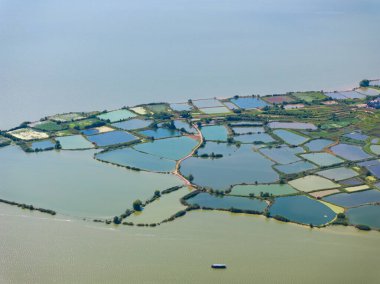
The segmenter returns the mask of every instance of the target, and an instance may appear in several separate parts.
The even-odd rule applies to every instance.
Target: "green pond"
[[[259,199],[248,198],[244,197],[232,196],[218,196],[209,194],[209,193],[202,192],[191,198],[186,200],[187,203],[191,205],[199,205],[200,207],[204,207],[216,209],[229,209],[234,208],[244,210],[251,210],[261,212],[263,212],[268,205],[266,202]]]
[[[130,147],[123,148],[96,154],[96,158],[103,161],[122,166],[126,166],[133,167],[144,170],[148,171],[159,172],[171,172],[175,167],[176,162],[173,160],[167,159],[138,151]]]
[[[0,198],[21,203],[31,204],[36,207],[51,209],[69,215],[92,217],[108,217],[123,213],[127,208],[131,208],[135,199],[145,200],[153,196],[154,190],[163,189],[182,183],[176,176],[132,171],[99,162],[93,159],[94,150],[82,151],[54,151],[25,154],[20,148],[12,146],[0,149],[0,160],[8,163],[0,163],[0,170],[2,174],[0,190]]]
[[[229,194],[231,195],[244,196],[249,196],[254,193],[254,196],[260,196],[261,193],[267,193],[271,194],[275,196],[287,195],[290,194],[297,193],[298,191],[294,189],[294,188],[287,184],[263,184],[259,185],[236,185],[234,186]]]
[[[302,154],[301,156],[305,159],[310,161],[320,166],[330,166],[335,164],[339,164],[345,161],[331,154],[327,153],[309,153],[307,154]]]
[[[135,223],[136,224],[141,223],[145,224],[158,223],[170,217],[179,211],[187,208],[181,204],[180,199],[191,192],[186,188],[181,188],[173,192],[166,194],[162,194],[160,198],[151,203],[144,207],[143,212],[137,212],[129,216],[126,221]]]
[[[100,119],[104,120],[108,120],[111,122],[115,122],[119,121],[124,120],[135,117],[137,115],[126,109],[119,109],[121,110],[117,110],[105,113],[97,116]]]
[[[273,133],[279,137],[286,143],[292,145],[299,145],[305,143],[309,138],[296,134],[290,131],[279,129],[281,130],[274,130]]]
[[[192,157],[183,161],[180,170],[185,176],[193,175],[195,184],[216,189],[228,189],[231,185],[245,183],[269,183],[276,182],[279,178],[277,173],[272,168],[273,162],[272,162],[260,154],[253,151],[251,146],[244,144],[232,153],[225,155],[221,158],[214,159],[210,158],[200,158]],[[229,150],[230,148],[224,144],[220,144]],[[214,150],[215,154],[220,152]]]
[[[360,224],[369,226],[372,228],[376,229],[380,229],[380,206],[378,205],[366,205],[358,207],[349,209],[348,209],[346,213],[350,223],[355,225]]]
[[[303,196],[296,196],[282,197],[276,198],[274,204],[271,206],[269,211],[272,216],[279,215],[297,223],[318,225],[317,226],[325,224],[331,221],[335,218],[336,214],[328,207],[322,203],[316,200],[307,197],[302,195]]]
[[[156,156],[168,159],[174,160],[178,160],[187,155],[197,146],[198,142],[197,140],[185,136],[181,137],[157,140],[150,142],[139,144],[132,147],[141,152],[147,153]]]
[[[58,141],[59,141],[63,150],[77,150],[93,148],[94,146],[93,144],[80,135],[72,135],[74,136],[69,136],[59,137],[55,139]]]
[[[201,129],[202,134],[205,140],[225,141],[227,141],[227,137],[228,133],[226,127],[225,127],[221,125],[217,125],[213,126],[203,126]]]
[[[135,118],[129,120],[115,123],[112,124],[112,126],[125,130],[131,130],[143,128],[147,127],[154,121],[152,120],[146,120]]]

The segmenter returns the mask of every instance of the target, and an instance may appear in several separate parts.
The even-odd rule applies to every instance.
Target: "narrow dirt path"
[[[191,125],[196,129],[197,133],[198,134],[194,135],[198,141],[198,145],[186,156],[177,161],[175,169],[172,173],[182,179],[186,185],[191,185],[191,182],[181,175],[179,171],[180,164],[185,160],[192,156],[197,149],[201,146],[204,140],[201,132],[196,124]]]

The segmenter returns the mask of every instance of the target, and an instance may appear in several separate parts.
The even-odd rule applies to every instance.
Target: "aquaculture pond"
[[[199,100],[193,100],[192,102],[197,108],[202,109],[200,108],[218,107],[224,107],[224,106],[219,100],[215,99],[201,99]]]
[[[276,141],[268,134],[266,133],[256,133],[254,134],[250,134],[234,136],[234,140],[235,140],[242,143],[253,143],[257,142],[268,143]]]
[[[371,88],[359,88],[355,90],[360,93],[365,95],[366,96],[376,96],[380,95],[380,90],[375,89]]]
[[[253,97],[238,97],[240,98],[235,98],[231,99],[231,102],[238,106],[239,108],[246,109],[251,109],[262,108],[268,105],[268,104],[259,98]]]
[[[216,154],[221,154],[225,156],[230,155],[234,153],[240,149],[234,144],[222,143],[209,141],[204,144],[204,145],[197,149],[198,152],[197,152],[199,156],[203,154],[207,154],[209,155],[213,153]]]
[[[379,155],[380,155],[380,145],[372,145],[371,144],[370,149],[374,154]]]
[[[206,114],[223,114],[232,112],[227,108],[228,107],[223,106],[219,107],[205,108],[198,109],[202,112]]]
[[[74,136],[69,136],[59,137],[55,139],[60,142],[62,149],[67,150],[72,150],[87,149],[92,148],[95,146],[93,144],[80,135],[72,135]]]
[[[276,165],[274,166],[275,168],[283,173],[288,174],[293,174],[302,172],[318,168],[314,164],[304,161],[299,161],[290,164],[280,165]]]
[[[203,136],[205,140],[225,141],[227,141],[228,132],[227,131],[226,127],[222,125],[216,125],[212,126],[205,126],[201,128],[201,131]]]
[[[336,217],[336,213],[328,207],[322,203],[316,200],[307,197],[302,195],[297,196],[281,197],[275,199],[274,204],[270,207],[269,211],[272,216],[278,215],[286,218],[294,222],[305,224],[311,224],[317,226],[323,225],[332,221]]]
[[[121,110],[117,110],[105,113],[97,116],[100,119],[104,120],[108,120],[111,122],[115,122],[119,121],[124,120],[135,117],[137,115],[126,109],[119,109]]]
[[[249,196],[253,194],[255,196],[259,196],[262,194],[267,193],[272,195],[277,196],[292,194],[297,193],[298,191],[294,189],[294,188],[287,184],[262,184],[258,185],[235,185],[232,189],[229,195],[246,196]]]
[[[302,160],[295,154],[303,153],[304,151],[305,150],[301,147],[295,147],[291,148],[291,147],[286,146],[282,146],[278,148],[264,148],[259,151],[263,153],[263,154],[276,162],[280,164],[288,164],[296,162]]]
[[[232,131],[233,130],[235,134],[246,134],[257,133],[261,133],[265,132],[264,128],[262,127],[232,127]]]
[[[178,160],[187,155],[193,150],[198,143],[198,141],[194,139],[184,136],[180,137],[158,140],[152,141],[151,142],[143,143],[133,146],[133,148],[139,151],[146,153],[163,158],[174,160]]]
[[[156,128],[158,129],[146,130],[142,131],[138,132],[138,133],[147,137],[153,137],[154,139],[158,139],[172,137],[181,136],[181,134],[178,130],[174,129],[162,128]]]
[[[105,152],[97,154],[96,158],[103,161],[122,166],[127,166],[149,171],[158,172],[170,172],[174,170],[176,162],[175,161],[148,154],[146,154],[129,147],[123,148]]]
[[[307,154],[302,154],[301,156],[305,159],[310,161],[320,166],[329,166],[342,163],[345,161],[331,154],[327,153],[309,153]]]
[[[145,107],[153,112],[157,113],[166,112],[168,109],[168,105],[164,104],[148,104],[150,105],[145,105]]]
[[[349,138],[354,140],[363,141],[364,141],[370,137],[366,135],[359,132],[353,132],[343,135],[344,137]]]
[[[31,144],[31,148],[34,150],[39,149],[41,150],[52,149],[55,147],[55,143],[54,143],[50,140],[46,140],[42,141],[34,142]]]
[[[372,228],[376,229],[380,229],[380,205],[365,205],[360,207],[352,208],[348,209],[346,213],[350,223],[355,225],[360,224],[369,226]]]
[[[137,140],[139,139],[135,136],[127,132],[123,131],[110,131],[112,132],[108,132],[100,134],[89,136],[87,136],[87,139],[92,142],[96,144],[97,146],[101,147],[119,144],[126,143]]]
[[[348,160],[353,161],[361,160],[371,158],[372,156],[368,154],[359,146],[352,145],[346,144],[339,144],[332,147],[331,148],[331,149],[335,154]]]
[[[310,175],[290,181],[289,180],[289,184],[298,190],[306,192],[328,189],[336,188],[340,187],[340,185],[331,181],[331,180],[321,177],[313,175]]]
[[[170,103],[170,108],[174,110],[175,111],[190,111],[192,108],[189,104],[185,103],[172,103],[171,105]]]
[[[220,196],[212,195],[208,193],[202,192],[191,198],[186,200],[187,204],[193,205],[197,204],[201,207],[204,207],[216,209],[229,209],[234,208],[244,210],[251,210],[261,212],[263,212],[267,206],[268,206],[266,202],[258,199],[234,196]]]
[[[360,185],[364,183],[364,181],[359,178],[355,177],[353,178],[352,178],[344,180],[339,181],[340,184],[347,186],[351,186]]]
[[[370,160],[372,161],[368,161],[360,163],[358,165],[366,168],[370,173],[378,178],[380,178],[380,160]]]
[[[337,205],[345,207],[355,207],[363,204],[370,203],[375,203],[380,202],[380,191],[376,190],[368,190],[364,191],[349,193],[342,193],[329,196],[324,198],[324,200]]]
[[[301,129],[305,130],[309,129],[312,130],[316,130],[317,128],[314,124],[310,123],[294,122],[277,122],[273,121],[268,124],[269,127],[272,128],[294,129],[298,129],[301,130]]]
[[[184,176],[193,175],[194,178],[193,183],[201,186],[221,190],[227,190],[231,185],[244,183],[248,183],[252,184],[256,182],[261,183],[270,183],[278,181],[278,175],[272,168],[273,163],[257,152],[253,152],[250,145],[243,144],[232,153],[216,159],[210,158],[198,158],[194,157],[184,160],[180,169]],[[232,148],[226,148],[229,146],[225,146],[227,151]]]
[[[175,127],[180,130],[181,129],[183,128],[187,133],[196,133],[196,132],[195,128],[188,123],[188,122],[181,120],[175,120],[174,123]]]
[[[308,151],[317,152],[321,151],[325,148],[333,143],[334,143],[334,141],[326,139],[315,139],[305,144],[305,146],[310,150]]]
[[[288,144],[293,145],[298,145],[302,144],[308,140],[309,140],[309,138],[304,136],[299,135],[289,131],[280,129],[281,130],[274,130],[273,133],[279,137],[285,142]]]
[[[132,171],[119,167],[111,166],[93,159],[94,150],[76,151],[53,151],[38,153],[25,153],[18,147],[10,147],[0,149],[0,160],[8,163],[0,163],[1,176],[0,198],[21,203],[30,204],[34,206],[49,209],[72,216],[89,217],[111,217],[119,215],[132,206],[133,201],[137,199],[146,200],[152,197],[155,190],[162,190],[182,183],[180,179],[173,175],[169,175]]]
[[[125,221],[130,222],[137,224],[141,223],[144,224],[158,223],[172,216],[179,211],[187,208],[180,201],[181,198],[190,193],[189,188],[181,188],[173,192],[166,194],[161,194],[161,197],[157,199],[143,208],[143,211],[139,212],[136,212],[128,217]]]
[[[125,130],[132,130],[136,129],[145,128],[149,126],[153,121],[151,120],[145,120],[136,118],[121,122],[113,123],[112,126]]]
[[[340,167],[338,168],[330,169],[317,172],[316,174],[324,177],[330,179],[338,181],[347,179],[358,176],[359,174],[355,171],[352,169],[344,167]]]
[[[229,109],[234,110],[239,109],[237,106],[230,102],[223,102],[223,104],[229,108]]]

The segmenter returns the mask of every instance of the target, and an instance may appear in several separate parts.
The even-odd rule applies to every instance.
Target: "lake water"
[[[0,230],[2,259],[0,273],[1,283],[143,283],[235,283],[238,278],[240,283],[282,283],[288,284],[349,283],[377,283],[380,276],[378,261],[380,252],[378,232],[361,232],[355,229],[340,226],[323,229],[311,229],[295,225],[282,223],[262,216],[203,211],[194,211],[175,221],[155,228],[114,226],[89,223],[60,216],[52,217],[0,204],[0,226],[7,229]],[[211,270],[210,265],[218,262],[226,263],[229,268],[224,271]]]
[[[352,208],[348,210],[347,211],[347,216],[351,224],[361,224],[370,226],[371,228],[380,229],[380,206],[378,205],[364,205],[366,206],[361,206],[356,208]]]
[[[0,107],[0,129],[8,128],[26,120],[35,120],[49,114],[72,111],[114,109],[122,106],[159,101],[183,102],[190,98],[205,98],[213,95],[222,97],[240,95],[279,93],[295,90],[321,90],[351,87],[364,77],[378,77],[380,61],[378,54],[380,43],[373,35],[378,33],[378,19],[380,15],[380,2],[372,0],[357,1],[317,0],[312,3],[298,0],[288,0],[285,5],[281,0],[259,1],[240,0],[217,3],[210,1],[137,1],[129,2],[91,0],[77,1],[55,1],[39,0],[37,6],[33,2],[20,4],[14,1],[4,1],[0,9],[0,37],[3,43],[0,48],[0,91],[2,95]],[[342,54],[342,43],[346,49]]]

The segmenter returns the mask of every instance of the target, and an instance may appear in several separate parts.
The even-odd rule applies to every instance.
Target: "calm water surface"
[[[380,42],[377,37],[380,14],[380,2],[376,0],[316,0],[312,2],[299,0],[283,0],[191,1],[133,1],[69,0],[65,1],[49,0],[26,1],[2,0],[0,4],[0,94],[0,129],[8,128],[25,120],[34,120],[49,114],[76,110],[113,109],[126,105],[164,101],[183,102],[190,98],[276,93],[297,90],[315,90],[351,87],[364,77],[380,77]]]

